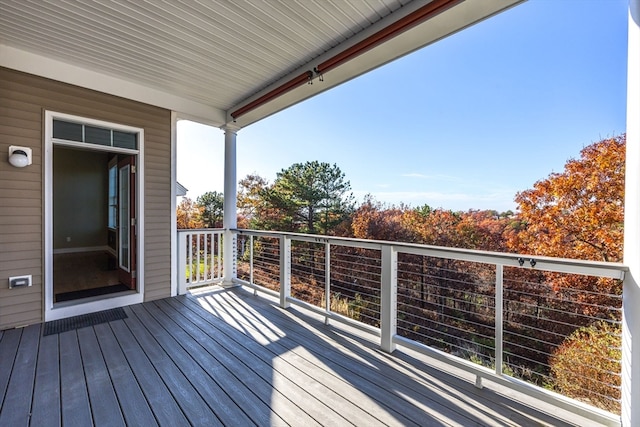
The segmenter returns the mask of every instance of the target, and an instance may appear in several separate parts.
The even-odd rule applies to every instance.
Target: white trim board
[[[48,321],[120,307],[143,302],[144,298],[144,187],[144,130],[140,128],[50,111],[45,111],[44,168],[44,315],[44,320]],[[128,294],[110,297],[106,296],[99,300],[68,302],[61,304],[54,304],[53,281],[53,256],[55,252],[53,248],[53,149],[56,142],[53,137],[53,119],[62,119],[131,132],[138,133],[138,150],[131,150],[133,155],[137,155],[136,192],[136,213],[138,242],[137,247],[137,290]],[[92,149],[92,144],[84,143],[83,149]]]

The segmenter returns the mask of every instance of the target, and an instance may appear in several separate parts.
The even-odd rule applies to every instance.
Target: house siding
[[[144,150],[145,174],[145,301],[170,296],[171,268],[170,264],[171,220],[171,143],[171,111],[0,67],[0,330],[43,321],[44,315],[44,231],[43,160],[44,136],[44,111],[48,110],[143,128],[145,132]],[[33,165],[22,169],[14,168],[7,161],[9,145],[20,145],[33,148]],[[33,286],[29,288],[8,289],[8,277],[26,274],[33,275]]]

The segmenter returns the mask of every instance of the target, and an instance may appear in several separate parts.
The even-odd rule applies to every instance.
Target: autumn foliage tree
[[[351,222],[352,236],[356,238],[409,242],[415,242],[417,237],[411,229],[406,226],[404,218],[408,210],[403,207],[386,207],[380,202],[374,200],[372,196],[368,195],[365,200],[357,210],[353,213]]]
[[[556,388],[567,396],[588,401],[604,409],[614,412],[620,412],[620,376],[616,374],[620,372],[621,348],[620,328],[605,322],[599,322],[592,325],[578,329],[568,337],[554,353],[550,362],[552,374]]]
[[[608,138],[585,147],[581,152],[580,158],[568,161],[562,173],[552,173],[549,177],[534,184],[533,188],[517,194],[515,199],[519,207],[519,216],[524,228],[510,236],[509,246],[516,251],[539,255],[578,259],[618,262],[622,260],[625,151],[625,136]]]
[[[202,208],[194,203],[190,198],[184,197],[177,207],[177,229],[192,229],[201,228],[205,225],[202,220]]]
[[[567,161],[564,170],[534,184],[533,188],[517,194],[516,201],[519,206],[519,226],[509,233],[506,240],[508,248],[516,252],[547,256],[600,261],[618,262],[622,261],[625,152],[625,136],[604,139],[585,147],[578,158]],[[555,341],[549,337],[568,337],[558,347],[548,362],[551,370],[551,386],[572,397],[589,400],[593,404],[609,410],[619,410],[615,403],[615,393],[619,369],[619,328],[614,326],[618,320],[622,281],[588,276],[553,273],[543,273],[542,285],[532,285],[530,280],[519,280],[520,285],[505,284],[505,300],[531,307],[535,297],[535,305],[545,313],[538,323],[538,328],[551,332],[540,340]],[[508,332],[511,327],[508,323],[504,329]]]
[[[565,258],[617,262],[622,262],[625,152],[625,135],[608,138],[585,147],[581,152],[580,158],[568,160],[562,173],[553,173],[546,179],[536,182],[533,188],[517,194],[515,199],[519,206],[520,229],[509,235],[507,246],[515,252]],[[575,290],[585,290],[591,293],[581,293],[577,297],[583,305],[584,314],[597,315],[613,303],[606,295],[620,295],[621,282],[614,280],[572,275],[546,274],[548,280],[558,294],[576,294]]]

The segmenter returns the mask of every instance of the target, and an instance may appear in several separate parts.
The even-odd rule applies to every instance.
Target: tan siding
[[[41,197],[41,189],[15,188],[4,188],[0,190],[0,199],[20,198],[27,199],[32,199],[39,200]],[[20,187],[17,184],[16,187]]]
[[[4,300],[5,297],[12,297],[12,294],[6,294],[9,292],[8,288],[3,287],[8,285],[8,277],[15,275],[31,274],[36,275],[34,272],[39,270],[42,264],[42,258],[38,257],[39,258],[25,259],[14,261],[0,261],[0,271],[2,271],[5,278],[3,279],[4,285],[0,292],[1,297],[0,300]],[[15,290],[11,293],[19,294],[23,290]],[[21,270],[29,270],[26,272]]]
[[[19,251],[26,251],[34,249],[34,242],[36,243],[35,247],[40,251],[40,239],[36,240],[26,240],[19,236],[12,235],[12,240],[6,243],[3,243],[0,247],[0,253],[6,252],[9,253],[15,253]]]
[[[171,224],[170,133],[170,112],[159,108],[6,69],[0,67],[0,245],[0,329],[43,321],[43,225],[44,221],[43,202],[43,149],[44,109],[128,125],[145,129],[145,181],[146,245],[151,250],[145,258],[145,272],[149,279],[145,281],[145,299],[155,299],[170,295],[170,228]],[[33,165],[24,169],[17,169],[10,166],[6,160],[9,145],[23,145],[33,148]],[[33,274],[32,288],[8,290],[7,284],[9,275]]]
[[[151,290],[145,292],[145,301],[152,301],[161,299],[166,298],[171,296],[170,293],[165,292],[164,289],[159,290],[155,289],[151,289]]]
[[[25,226],[33,225],[35,221],[40,220],[42,209],[38,208],[36,209],[23,209],[24,214],[20,215],[16,210],[5,209],[6,212],[0,214],[0,226],[7,226],[6,233],[19,233],[28,232]],[[34,232],[35,231],[41,232],[40,227],[33,227]],[[37,210],[35,216],[32,211]]]
[[[42,314],[42,307],[39,302],[31,302],[27,304],[13,304],[7,307],[9,309],[2,315],[12,321],[3,327],[7,329],[11,327],[18,327],[41,322]],[[4,307],[0,306],[0,310],[4,313],[5,312]]]
[[[39,232],[34,232],[14,233],[0,234],[0,245],[7,245],[13,242],[19,241],[22,242],[40,242],[41,237],[41,233]]]

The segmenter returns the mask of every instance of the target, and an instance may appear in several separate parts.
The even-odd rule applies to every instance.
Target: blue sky
[[[555,171],[561,171],[567,159],[578,157],[581,149],[592,142],[624,132],[626,115],[627,0],[530,0],[526,3],[239,131],[237,140],[238,179],[254,172],[272,182],[280,170],[295,163],[316,160],[339,165],[359,202],[367,193],[388,204],[426,205],[456,210],[480,209],[515,210],[514,196]],[[224,135],[219,129],[182,121],[178,125],[178,180],[189,189],[188,196],[194,199],[205,191],[222,191]]]

